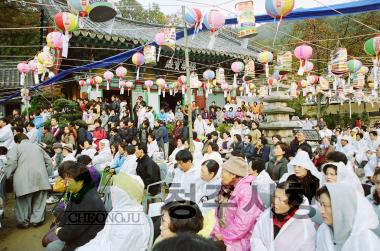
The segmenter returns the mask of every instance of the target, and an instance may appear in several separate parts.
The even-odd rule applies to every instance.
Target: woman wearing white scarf
[[[318,191],[317,197],[321,205],[320,208],[324,223],[319,228],[317,234],[317,251],[376,251],[380,246],[380,239],[370,230],[375,228],[380,224],[377,216],[368,200],[351,186],[344,183],[336,183],[334,184],[327,184]]]
[[[113,185],[111,188],[111,193],[112,209],[108,215],[105,226],[96,236],[96,237],[85,245],[77,249],[77,251],[90,251],[94,250],[115,251],[129,250],[144,251],[149,249],[152,242],[151,227],[148,221],[147,217],[144,213],[141,203],[143,196],[144,186],[142,182],[137,180],[133,176],[122,173],[112,177]]]
[[[321,178],[321,174],[320,173],[311,161],[307,152],[301,150],[297,152],[296,156],[288,163],[288,172],[281,177],[280,182],[289,181],[299,182],[303,184],[305,191],[305,195],[308,199],[310,204],[312,204],[312,200],[319,186]]]
[[[109,140],[105,139],[102,139],[99,143],[99,151],[97,155],[92,159],[92,163],[96,169],[100,172],[108,165],[109,165],[113,158],[112,152],[111,151],[110,144]]]

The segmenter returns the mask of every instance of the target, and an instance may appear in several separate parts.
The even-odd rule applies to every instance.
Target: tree
[[[163,25],[168,23],[168,19],[165,14],[161,11],[159,5],[154,3],[150,8],[146,9],[136,0],[121,0],[117,5],[117,7],[123,17],[124,17],[131,20],[158,24],[163,24]]]
[[[0,2],[1,15],[0,16],[0,27],[5,28],[30,27],[40,27],[41,15],[40,9],[32,5],[20,2],[6,0]],[[40,45],[40,29],[10,29],[8,30],[0,30],[0,45],[11,47],[0,47],[0,55],[4,56],[23,55],[33,55],[37,53],[40,48],[38,47],[18,47],[16,46]],[[35,2],[36,0],[31,1]]]

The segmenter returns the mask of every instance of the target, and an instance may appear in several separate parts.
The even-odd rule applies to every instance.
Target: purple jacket
[[[255,177],[249,175],[239,181],[227,203],[229,204],[225,210],[225,217],[226,225],[224,229],[219,224],[219,219],[218,215],[219,207],[216,211],[216,223],[210,237],[221,236],[228,251],[250,251],[250,240],[255,223],[256,224],[257,220],[263,211],[262,203],[256,191],[254,191],[251,184]]]

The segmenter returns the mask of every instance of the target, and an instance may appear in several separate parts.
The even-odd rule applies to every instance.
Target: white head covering
[[[376,235],[370,230],[375,228],[379,225],[379,220],[370,203],[364,196],[356,192],[351,185],[343,183],[337,183],[333,184],[326,184],[327,189],[328,189],[331,201],[333,222],[333,242],[339,247],[345,246],[344,250],[369,250],[362,247],[368,245],[376,247],[376,243],[365,243],[371,241],[371,235]],[[377,238],[377,244],[380,244],[380,240]],[[368,249],[372,251],[376,249]]]
[[[322,176],[321,183],[323,186],[326,182],[326,178],[325,175],[323,171],[323,167],[326,165],[332,165],[336,166],[337,170],[337,182],[335,183],[344,183],[348,184],[353,187],[356,191],[364,195],[364,191],[361,183],[357,175],[353,172],[352,168],[351,168],[347,166],[342,162],[336,163],[338,162],[330,162],[323,165],[322,166]]]
[[[294,171],[294,167],[297,166],[301,166],[310,171],[312,175],[321,180],[321,175],[310,159],[308,153],[304,151],[300,150],[302,151],[298,151],[295,157],[289,162],[287,166],[288,168],[288,174],[289,176],[295,173]]]
[[[349,137],[351,136],[345,135],[341,138],[341,141],[344,140],[348,142],[349,143],[351,143],[351,139],[353,138]]]

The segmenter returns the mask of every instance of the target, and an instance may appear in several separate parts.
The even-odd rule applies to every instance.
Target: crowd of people
[[[178,101],[174,111],[167,107],[156,112],[140,96],[130,111],[126,101],[114,95],[109,102],[100,100],[76,100],[83,114],[82,119],[61,126],[57,112],[50,108],[34,112],[25,120],[16,109],[10,117],[0,118],[0,168],[13,183],[13,190],[16,199],[14,211],[19,228],[37,227],[44,223],[46,204],[55,203],[54,214],[55,220],[49,233],[55,237],[43,239],[46,250],[173,250],[187,244],[197,250],[319,250],[323,251],[350,250],[377,250],[380,246],[380,133],[379,129],[360,125],[350,128],[329,128],[322,119],[315,123],[307,119],[289,144],[279,134],[269,138],[259,128],[263,118],[263,104],[228,103],[221,108],[214,103],[203,109],[192,103],[193,135],[189,135],[189,109]],[[317,144],[311,144],[302,129],[318,131],[321,141]],[[4,183],[0,180],[0,197],[6,198]],[[161,206],[159,215],[152,213],[154,204]],[[223,132],[218,130],[220,124],[230,125]]]

